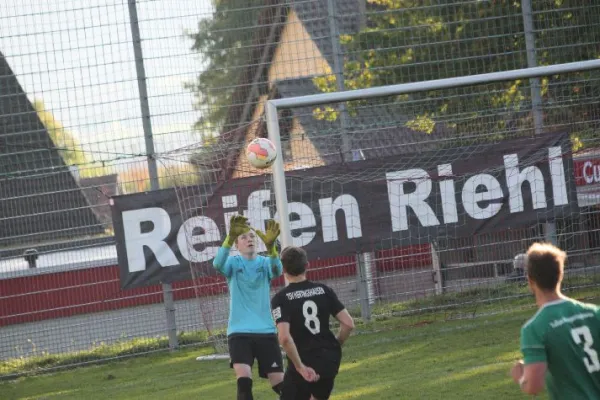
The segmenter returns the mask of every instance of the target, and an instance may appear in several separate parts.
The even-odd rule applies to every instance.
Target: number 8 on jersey
[[[314,335],[320,333],[320,322],[318,318],[318,309],[317,305],[314,301],[310,300],[306,300],[303,304],[303,313],[305,320],[305,325],[308,330]]]

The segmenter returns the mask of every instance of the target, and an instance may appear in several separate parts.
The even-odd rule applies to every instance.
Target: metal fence
[[[179,194],[209,185],[258,173],[239,157],[249,138],[266,135],[265,100],[480,74],[600,58],[600,5],[593,1],[471,1],[255,0],[201,1],[111,0],[79,2],[52,0],[45,3],[8,0],[0,8],[0,319],[2,376],[43,365],[66,365],[205,342],[226,324],[228,298],[222,281],[194,280],[138,289],[121,289],[110,207],[111,196],[175,187]],[[313,265],[311,275],[334,286],[345,303],[364,318],[401,312],[434,309],[471,302],[490,302],[525,296],[527,291],[510,283],[514,276],[513,258],[535,240],[553,240],[569,252],[570,287],[597,287],[600,261],[600,71],[592,70],[523,80],[507,81],[281,111],[282,153],[288,170],[335,164],[347,160],[376,158],[396,147],[415,153],[432,144],[438,149],[484,141],[509,139],[552,130],[569,130],[573,140],[579,216],[474,237],[432,236],[425,245],[402,247],[373,243],[373,250],[356,257],[356,249],[349,248],[347,256],[321,260]],[[35,363],[50,354],[58,355],[51,364]],[[184,196],[179,198],[183,214],[190,212]]]

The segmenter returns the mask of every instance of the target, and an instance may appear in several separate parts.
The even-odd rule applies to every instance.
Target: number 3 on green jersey
[[[600,362],[597,351],[593,348],[594,344],[593,337],[590,330],[588,326],[584,325],[579,327],[571,329],[571,334],[574,341],[577,345],[583,345],[583,349],[586,354],[586,356],[583,360],[588,372],[592,373],[600,371]]]

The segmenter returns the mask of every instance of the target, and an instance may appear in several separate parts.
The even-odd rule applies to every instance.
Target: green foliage
[[[65,164],[69,166],[78,166],[81,177],[85,178],[99,176],[107,175],[111,173],[110,169],[100,163],[91,162],[80,144],[70,131],[66,130],[60,122],[56,120],[53,114],[47,110],[42,100],[35,100],[32,104],[37,113],[40,120],[47,130],[49,135]]]
[[[347,53],[355,56],[351,59],[347,57],[344,64],[344,80],[347,89],[353,89],[447,78],[523,68],[527,66],[523,19],[520,2],[505,0],[462,2],[447,0],[368,0],[370,6],[378,11],[369,14],[365,28],[358,34],[340,37]],[[488,84],[483,86],[414,93],[407,103],[408,95],[390,101],[405,102],[408,120],[407,126],[429,134],[438,122],[443,121],[456,130],[458,136],[488,135],[497,137],[533,128],[529,80]],[[594,4],[593,0],[534,1],[537,53],[539,66],[600,58],[600,51],[596,45],[600,40],[600,25],[594,22],[585,6]],[[576,147],[583,145],[585,139],[592,138],[597,127],[598,99],[600,95],[600,74],[596,71],[546,77],[541,80],[545,125],[553,128],[567,124],[574,137]],[[336,86],[335,75],[314,78],[315,85],[323,92],[335,91]],[[330,107],[314,109],[315,118],[331,121],[337,119],[337,111]],[[347,105],[351,114],[365,102],[355,101]]]
[[[249,64],[257,60],[251,60],[253,33],[258,24],[258,17],[264,6],[264,2],[260,0],[212,0],[214,11],[209,18],[203,19],[199,22],[197,31],[188,36],[194,41],[192,50],[198,53],[204,58],[202,71],[194,82],[186,86],[195,93],[197,101],[196,106],[203,114],[196,124],[196,129],[206,129],[207,125],[218,128],[222,126],[232,101],[232,95],[242,75]]]
[[[68,165],[82,165],[86,163],[85,155],[82,151],[79,143],[70,132],[66,130],[60,122],[56,120],[51,112],[46,110],[44,103],[39,100],[33,101],[33,106],[37,113],[42,123],[46,128],[56,148],[58,148],[63,161]]]
[[[195,124],[195,129],[202,133],[203,147],[190,157],[190,162],[196,169],[199,180],[208,182],[212,180],[211,166],[214,155],[216,139],[213,135],[222,128],[232,105],[240,101],[233,96],[249,66],[259,61],[252,59],[252,52],[255,48],[255,31],[260,28],[259,16],[265,9],[265,2],[261,0],[212,0],[213,14],[199,21],[198,30],[188,35],[193,42],[191,49],[202,56],[202,70],[194,82],[186,84],[186,88],[195,94],[196,102],[195,106],[202,114]]]
[[[220,166],[217,163],[219,158],[224,156],[224,151],[219,151],[218,137],[213,135],[203,135],[200,148],[193,154],[191,156],[189,161],[195,172],[198,182],[208,184],[216,182],[215,171],[219,170]]]

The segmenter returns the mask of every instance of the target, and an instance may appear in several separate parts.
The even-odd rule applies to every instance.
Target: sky
[[[127,0],[1,0],[0,5],[0,48],[30,100],[42,100],[47,108],[80,142],[90,160],[131,159],[131,154],[143,154],[145,148],[140,107],[139,95]],[[148,90],[151,119],[156,151],[162,153],[198,142],[200,136],[190,128],[201,114],[193,108],[194,95],[182,85],[195,79],[202,67],[202,58],[191,50],[192,40],[184,36],[185,32],[195,31],[199,20],[211,16],[211,0],[138,0],[137,7]]]

